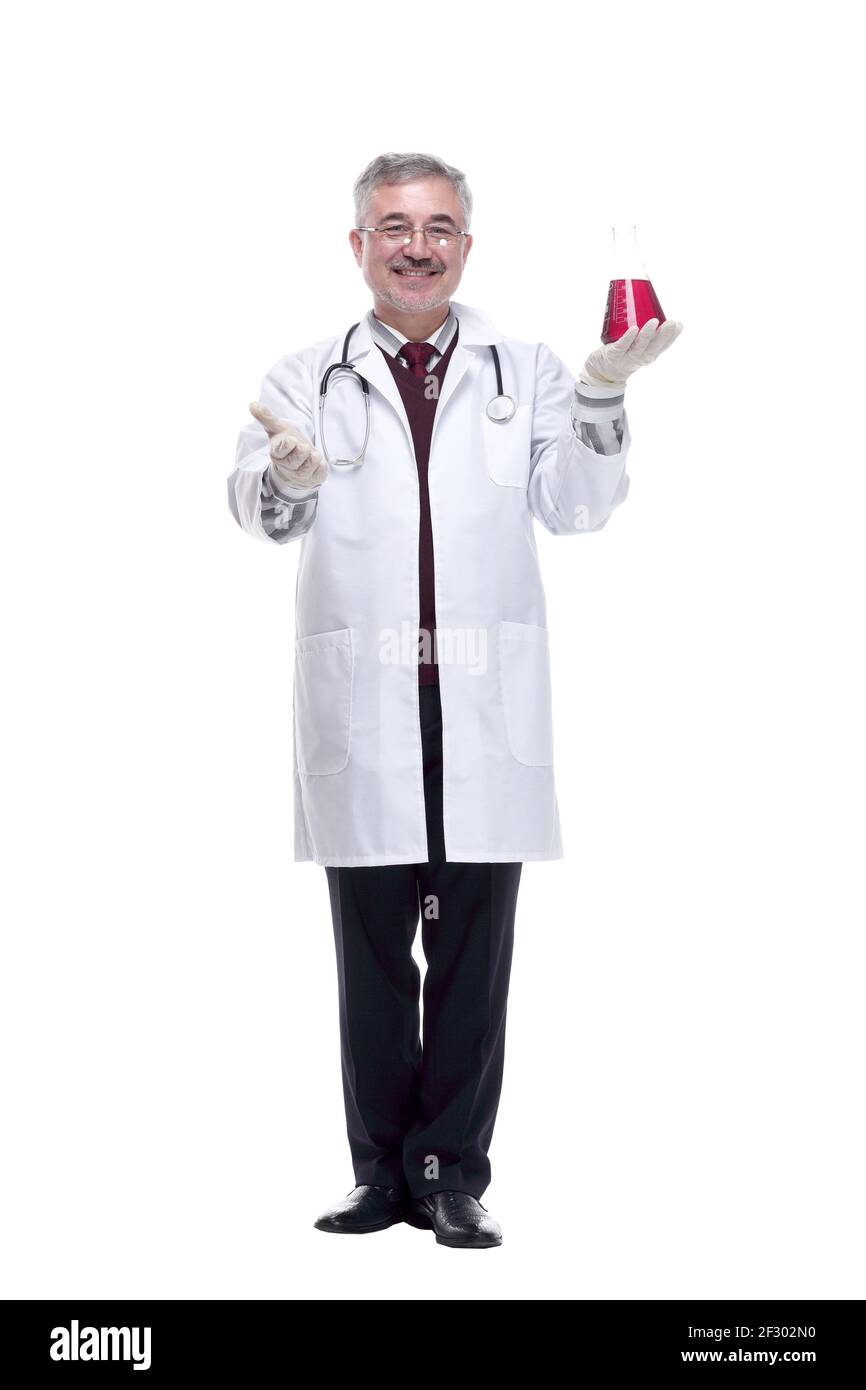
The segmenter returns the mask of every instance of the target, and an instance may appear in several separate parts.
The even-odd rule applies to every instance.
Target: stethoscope
[[[360,324],[356,323],[348,331],[344,341],[341,360],[327,368],[320,382],[319,403],[319,443],[326,462],[339,467],[359,466],[364,462],[371,430],[371,408],[368,382],[348,359],[349,342],[353,333]],[[365,406],[366,423],[364,441],[359,455],[353,459],[330,459],[325,441],[324,420],[325,404],[329,382],[332,374],[341,371],[351,372],[361,385]],[[499,355],[495,344],[489,344],[496,375],[497,394],[491,399],[486,408],[487,418],[496,423],[506,423],[515,415],[516,403],[512,397],[504,393]]]

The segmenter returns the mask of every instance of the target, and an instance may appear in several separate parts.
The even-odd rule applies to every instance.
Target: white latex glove
[[[264,427],[269,439],[269,451],[271,463],[276,473],[288,486],[298,488],[317,486],[328,477],[328,466],[321,453],[292,425],[280,419],[259,402],[251,402],[249,408],[251,413]]]
[[[682,322],[666,320],[660,325],[658,318],[652,318],[639,329],[633,325],[616,341],[598,348],[589,355],[578,379],[587,384],[603,386],[624,384],[638,368],[652,362],[676,340],[683,328]]]

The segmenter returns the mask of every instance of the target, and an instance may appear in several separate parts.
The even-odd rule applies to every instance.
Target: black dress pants
[[[343,1086],[348,1134],[356,1184],[394,1185],[417,1197],[440,1190],[458,1190],[480,1198],[490,1182],[489,1150],[502,1086],[507,1000],[521,863],[446,863],[442,819],[442,731],[439,686],[419,686],[429,862],[411,865],[326,868],[336,946]],[[420,973],[411,953],[420,915],[426,970],[423,989],[423,1046],[419,1033]]]

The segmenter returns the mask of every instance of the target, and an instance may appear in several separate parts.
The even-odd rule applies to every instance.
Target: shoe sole
[[[395,1215],[384,1222],[370,1225],[349,1227],[314,1224],[315,1228],[329,1233],[350,1234],[374,1233],[377,1231],[387,1229],[391,1226],[402,1222],[418,1229],[432,1230],[432,1223],[429,1218],[420,1215],[409,1211],[401,1215]]]
[[[503,1244],[501,1240],[497,1241],[495,1240],[480,1242],[476,1241],[472,1242],[465,1242],[458,1239],[444,1237],[436,1235],[436,1242],[442,1245],[454,1248],[476,1249],[489,1248],[497,1248]]]
[[[364,1225],[347,1226],[320,1224],[317,1220],[314,1224],[314,1228],[328,1233],[347,1234],[360,1234],[373,1233],[390,1228],[392,1226],[401,1222],[406,1218],[401,1214],[397,1214],[382,1222]]]

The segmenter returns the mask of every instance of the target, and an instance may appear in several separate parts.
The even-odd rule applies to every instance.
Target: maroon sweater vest
[[[437,378],[439,393],[459,334],[459,326],[446,351],[426,377],[416,377],[402,363],[380,348],[398,387],[410,425],[419,478],[420,503],[419,554],[420,628],[422,637],[428,635],[422,646],[419,642],[419,685],[439,684],[435,648],[435,612],[434,557],[428,486],[428,468],[430,447],[438,395],[427,394],[430,376]]]

